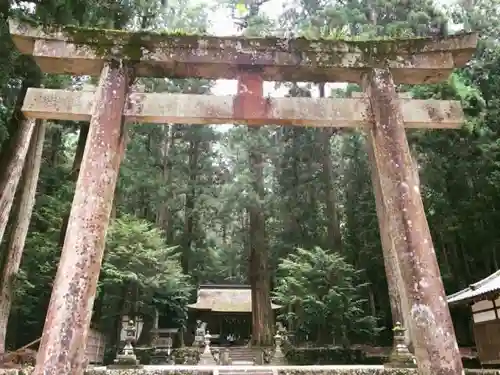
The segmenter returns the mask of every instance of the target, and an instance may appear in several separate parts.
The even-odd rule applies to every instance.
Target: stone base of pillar
[[[285,366],[287,365],[285,355],[280,351],[279,353],[275,353],[272,357],[270,364],[272,366]]]

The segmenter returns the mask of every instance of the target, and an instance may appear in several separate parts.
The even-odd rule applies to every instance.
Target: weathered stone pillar
[[[386,274],[393,326],[398,322],[402,322],[404,327],[410,327],[409,321],[410,311],[407,298],[403,286],[403,280],[400,268],[398,263],[396,251],[389,227],[389,218],[382,194],[380,178],[380,174],[377,169],[376,154],[373,146],[372,133],[369,128],[367,132],[368,141],[366,143],[366,149],[370,165],[372,184],[374,192],[378,222],[383,255],[384,266]],[[411,343],[411,338],[410,329],[405,330],[405,342],[408,347]],[[358,98],[362,98],[366,96],[362,93],[354,92],[351,97]],[[401,98],[401,94],[397,96]]]
[[[384,265],[387,280],[390,303],[393,325],[397,322],[403,322],[404,326],[409,326],[409,320],[410,310],[406,296],[401,271],[398,263],[396,250],[393,239],[391,236],[390,225],[390,218],[385,207],[380,178],[380,174],[377,168],[376,155],[373,147],[372,134],[368,131],[367,152],[371,167],[372,186],[373,186],[382,248]],[[405,337],[406,344],[410,346],[411,338],[410,331],[407,329]]]
[[[22,128],[16,140],[14,154],[6,167],[5,174],[0,177],[0,242],[2,241],[14,200],[15,193],[22,174],[22,171],[32,136],[35,126],[35,119],[24,119],[22,123]]]
[[[395,87],[390,71],[383,69],[373,69],[365,78],[364,83],[365,91],[370,102],[373,116],[368,140],[373,148],[375,156],[376,169],[379,174],[382,194],[389,219],[389,228],[394,244],[404,283],[406,294],[409,302],[415,345],[415,353],[420,373],[427,375],[461,375],[463,371],[461,360],[441,277],[426,218],[419,188],[414,173],[404,126],[402,112],[397,101]]]
[[[41,162],[46,129],[47,125],[45,121],[36,121],[36,128],[29,143],[29,147],[25,162],[23,167],[21,187],[19,193],[19,199],[18,206],[15,210],[15,215],[13,219],[12,230],[7,243],[5,263],[2,272],[2,282],[0,290],[0,353],[5,353],[5,342],[8,323],[12,305],[12,293],[13,293],[11,280],[18,273],[24,250],[25,243],[34,206]]]
[[[63,248],[48,310],[35,368],[33,375],[81,375],[83,371],[86,342],[102,259],[106,234],[121,157],[124,147],[124,131],[122,117],[130,81],[127,70],[120,62],[114,61],[106,64],[102,72],[93,107],[89,131],[71,210]]]

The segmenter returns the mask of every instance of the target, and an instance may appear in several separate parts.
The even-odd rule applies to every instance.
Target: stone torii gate
[[[335,41],[296,39],[190,36],[67,28],[41,27],[10,22],[10,29],[14,42],[21,53],[32,55],[44,73],[101,76],[96,91],[71,91],[30,88],[22,108],[26,118],[90,121],[90,127],[77,184],[58,270],[48,310],[34,374],[80,375],[83,370],[84,351],[104,248],[104,244],[120,162],[124,152],[124,124],[128,122],[203,124],[240,123],[259,126],[269,124],[360,128],[367,132],[382,237],[390,238],[383,247],[388,271],[399,272],[404,282],[404,291],[411,315],[418,365],[423,374],[444,375],[462,375],[462,366],[443,286],[406,138],[405,128],[459,128],[464,118],[459,103],[453,101],[411,100],[397,97],[395,84],[416,84],[440,82],[446,79],[454,68],[463,66],[471,57],[477,42],[476,34],[463,34],[442,39],[359,41]],[[224,97],[182,94],[147,94],[131,90],[132,81],[139,76],[182,78],[238,79],[238,95]],[[364,97],[347,99],[279,98],[263,98],[263,80],[274,81],[348,82],[362,84]],[[389,277],[390,287],[398,289],[395,277]]]

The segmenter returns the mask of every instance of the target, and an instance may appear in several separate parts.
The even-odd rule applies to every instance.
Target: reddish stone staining
[[[391,228],[405,285],[410,302],[412,319],[415,327],[416,355],[420,370],[423,374],[444,375],[457,375],[462,373],[462,366],[448,308],[441,302],[445,297],[444,291],[418,187],[405,134],[401,112],[397,102],[393,81],[390,72],[376,69],[367,83],[367,87],[375,117],[377,129],[373,139],[379,165],[377,169],[381,174],[383,195],[390,213]]]
[[[261,120],[270,117],[268,115],[271,111],[271,101],[263,97],[263,83],[264,81],[260,73],[250,72],[241,72],[238,77],[237,95],[234,97],[233,106],[233,117],[237,119],[247,120],[249,125],[255,125]],[[255,122],[252,124],[252,118]]]
[[[39,375],[79,375],[83,373],[85,346],[102,258],[105,239],[124,141],[122,125],[122,115],[125,104],[129,81],[124,67],[105,67],[102,74],[90,125],[89,134],[77,184],[61,258],[51,298],[37,360],[37,366],[32,374]]]

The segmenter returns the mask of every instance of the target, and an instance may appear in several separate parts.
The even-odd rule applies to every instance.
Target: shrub
[[[193,365],[198,363],[200,358],[201,353],[199,348],[193,347],[180,347],[182,348],[177,348],[173,350],[173,357],[174,355],[175,364],[189,364]]]
[[[316,347],[298,348],[289,346],[285,353],[287,361],[291,365],[334,365],[357,364],[381,364],[385,361],[385,357],[367,357],[363,351],[359,349],[352,349],[341,347]]]
[[[388,361],[388,357],[384,354],[376,355],[367,355],[362,349],[358,349],[339,347],[307,347],[299,348],[288,345],[284,345],[285,356],[289,365],[377,365],[382,365]],[[481,368],[481,364],[477,358],[462,357],[462,361],[464,368]]]

